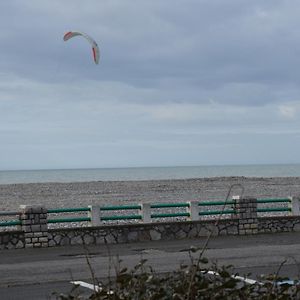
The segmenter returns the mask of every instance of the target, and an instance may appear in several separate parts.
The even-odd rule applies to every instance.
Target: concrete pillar
[[[101,217],[100,206],[96,205],[89,205],[90,211],[88,213],[88,217],[92,218],[91,219],[90,224],[90,226],[100,226],[102,224],[101,219]]]
[[[236,200],[236,204],[235,206],[236,212],[235,216],[238,221],[238,233],[241,235],[246,235],[257,234],[258,230],[257,206],[257,199],[255,198],[245,197]]]
[[[187,207],[187,213],[188,211],[190,215],[189,220],[192,221],[198,221],[200,219],[199,216],[199,207],[198,203],[200,202],[197,201],[190,201],[189,203],[188,201],[189,207]]]
[[[296,216],[300,216],[300,198],[298,197],[289,197],[291,200],[290,204],[289,202],[289,206],[291,209],[291,214]]]
[[[236,196],[232,196],[232,201],[236,202],[235,203],[235,204],[232,205],[233,210],[234,208],[234,213],[231,214],[231,218],[234,219],[236,219],[236,204],[239,200],[240,202],[240,198],[242,198],[238,195],[234,195]]]
[[[142,222],[145,223],[151,223],[151,204],[149,203],[141,203],[140,206],[141,204],[142,212]]]
[[[21,229],[24,233],[25,239],[25,248],[33,248],[48,247],[48,237],[47,214],[47,209],[42,206],[38,206],[20,205],[20,213]]]

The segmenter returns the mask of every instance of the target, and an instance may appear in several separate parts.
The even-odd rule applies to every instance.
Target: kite
[[[70,31],[65,34],[63,38],[64,41],[67,41],[72,38],[76,36],[81,36],[83,37],[91,44],[92,48],[94,62],[97,64],[99,63],[100,53],[99,48],[97,44],[93,38],[92,38],[88,35],[82,32],[74,31]]]

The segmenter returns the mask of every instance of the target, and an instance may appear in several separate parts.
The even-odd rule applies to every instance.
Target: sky
[[[164,166],[183,166],[249,164],[300,163],[300,7],[298,1],[284,0],[109,0],[12,0],[0,2],[0,170]],[[93,61],[90,44],[80,36],[65,42],[62,36],[69,31],[81,31],[87,33],[97,41],[100,49],[100,61],[97,66]]]

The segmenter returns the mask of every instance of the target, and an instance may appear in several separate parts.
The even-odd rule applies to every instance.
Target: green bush
[[[265,277],[263,281],[252,284],[247,283],[235,274],[232,273],[232,266],[223,266],[219,267],[215,264],[209,263],[207,259],[203,258],[201,253],[197,259],[194,259],[191,253],[198,250],[191,247],[190,252],[191,263],[188,265],[183,265],[173,272],[160,274],[155,272],[152,267],[147,265],[147,260],[142,260],[132,269],[123,268],[119,267],[114,277],[108,278],[106,282],[98,283],[96,285],[101,287],[99,291],[94,291],[88,299],[115,300],[167,300],[171,299],[178,300],[183,300],[206,299],[210,300],[229,299],[260,299],[267,300],[278,299],[282,300],[287,299],[300,299],[300,286],[296,284],[292,285],[286,284],[276,284],[280,280],[284,280],[275,274]],[[84,299],[76,295],[73,290],[69,295],[59,295],[58,298],[62,300],[69,299]],[[95,278],[92,276],[95,285]]]

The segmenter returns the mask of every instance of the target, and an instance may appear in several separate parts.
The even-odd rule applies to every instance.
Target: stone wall
[[[185,239],[201,237],[207,237],[210,233],[214,236],[221,235],[239,235],[239,220],[225,219],[218,222],[212,220],[202,221],[175,222],[147,224],[103,226],[97,227],[66,228],[54,229],[48,229],[48,247],[85,244],[126,243],[141,241],[170,240],[179,239]],[[283,217],[277,217],[259,218],[257,225],[257,233],[274,233],[292,231],[300,231],[300,218],[293,216],[287,216]],[[9,232],[4,232],[0,233],[0,249],[7,249],[22,248],[26,247],[25,240],[25,234],[19,231],[13,231]]]
[[[299,216],[283,216],[281,217],[268,217],[260,218],[259,217],[257,227],[258,225],[258,233],[272,233],[285,232],[296,231],[300,231],[300,220]]]
[[[25,240],[24,233],[21,231],[8,231],[6,232],[0,232],[0,249],[17,249],[24,248],[25,246]]]
[[[22,230],[24,232],[25,244],[25,248],[48,247],[48,236],[47,215],[47,211],[44,207],[36,206],[32,206],[20,205],[20,218]]]
[[[85,228],[63,229],[53,229],[49,230],[49,246],[60,246],[84,244],[97,244],[126,243],[144,241],[187,239],[202,237],[207,237],[210,233],[214,236],[221,235],[236,235],[240,234],[240,225],[238,220],[226,219],[228,220],[221,220],[217,223],[211,220],[205,221],[174,222],[170,223],[125,225],[95,227]],[[292,217],[277,217],[261,218],[256,225],[255,233],[275,233],[291,231],[300,231],[300,218],[291,216]],[[248,231],[243,229],[242,235],[251,235],[254,231]]]
[[[290,216],[267,217],[257,218],[257,204],[256,199],[250,198],[236,199],[235,209],[230,218],[215,220],[203,220],[199,219],[198,205],[190,205],[195,211],[190,211],[191,221],[182,221],[158,223],[150,223],[149,218],[148,223],[113,225],[95,225],[96,222],[91,222],[94,226],[75,228],[65,228],[49,229],[47,225],[47,211],[45,208],[36,206],[20,206],[20,223],[19,230],[3,232],[0,233],[0,249],[34,248],[86,244],[126,243],[142,241],[168,240],[185,239],[203,237],[210,235],[249,235],[263,233],[273,233],[291,231],[300,231],[300,213]],[[294,212],[298,211],[294,206]]]
[[[258,231],[258,227],[257,206],[257,199],[255,198],[246,198],[240,199],[238,197],[235,205],[235,209],[236,213],[234,217],[238,220],[238,231],[239,235],[243,235],[256,234]]]
[[[48,232],[49,246],[60,246],[82,244],[95,244],[126,243],[142,241],[171,240],[204,237],[210,234],[215,235],[227,235],[238,234],[238,220],[221,220],[217,225],[215,221],[197,221],[175,222],[147,224],[125,225],[105,226],[97,227],[65,229],[50,229]]]

